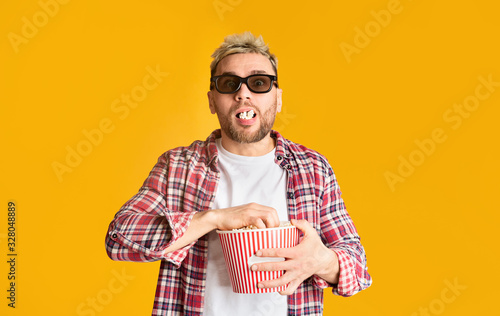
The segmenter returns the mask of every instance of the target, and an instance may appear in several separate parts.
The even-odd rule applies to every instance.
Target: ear
[[[277,112],[281,112],[282,104],[282,89],[278,88],[277,89],[277,102],[276,100],[277,108]]]
[[[215,108],[215,103],[213,99],[214,97],[212,92],[210,89],[207,94],[209,105],[210,110],[212,114],[214,114],[216,113]]]

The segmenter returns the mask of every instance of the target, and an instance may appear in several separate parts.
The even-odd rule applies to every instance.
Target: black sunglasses
[[[250,91],[256,93],[266,93],[271,91],[274,82],[277,86],[277,76],[264,74],[255,74],[244,78],[234,75],[225,75],[215,76],[210,79],[211,82],[215,83],[215,87],[218,92],[224,94],[231,94],[237,92],[241,87],[242,83],[245,83]]]

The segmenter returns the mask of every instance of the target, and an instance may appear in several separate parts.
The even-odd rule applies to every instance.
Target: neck
[[[244,156],[261,156],[266,154],[272,151],[276,147],[275,139],[270,136],[270,132],[268,135],[258,142],[250,143],[243,143],[235,142],[222,132],[221,138],[221,142],[224,149],[234,154]]]

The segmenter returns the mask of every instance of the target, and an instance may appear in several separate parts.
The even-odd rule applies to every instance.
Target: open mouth
[[[236,117],[240,119],[247,120],[254,118],[256,116],[256,112],[255,114],[254,110],[250,110],[248,111],[247,111],[236,114]]]

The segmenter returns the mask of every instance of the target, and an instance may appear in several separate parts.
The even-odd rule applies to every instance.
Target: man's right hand
[[[193,217],[191,222],[185,233],[165,250],[168,253],[179,249],[191,243],[206,234],[215,229],[224,230],[229,230],[236,229],[251,225],[262,228],[278,227],[280,223],[277,211],[273,208],[255,203],[250,203],[244,205],[221,209],[215,209],[196,213]]]
[[[252,225],[258,228],[264,228],[277,227],[280,223],[277,211],[274,208],[254,203],[247,204],[223,209],[219,209],[209,210],[214,214],[213,218],[216,229],[223,230],[230,230]]]

